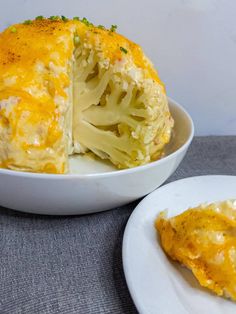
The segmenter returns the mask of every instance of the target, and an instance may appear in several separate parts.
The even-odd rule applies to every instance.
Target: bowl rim
[[[102,178],[118,176],[127,174],[131,174],[138,171],[143,171],[156,166],[156,165],[160,165],[168,160],[172,159],[177,155],[186,150],[192,141],[194,134],[194,124],[192,119],[188,112],[177,102],[168,96],[168,103],[176,107],[181,110],[183,114],[187,117],[189,123],[190,129],[190,133],[187,139],[178,149],[166,156],[158,160],[149,163],[144,165],[138,166],[132,168],[110,171],[101,173],[85,174],[50,174],[42,173],[26,172],[0,168],[0,174],[13,176],[14,177],[34,178],[41,179],[61,179],[65,180],[72,179],[93,179],[102,177]]]

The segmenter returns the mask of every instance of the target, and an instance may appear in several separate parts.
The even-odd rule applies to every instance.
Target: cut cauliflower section
[[[94,26],[85,19],[66,20],[55,16],[50,19],[40,17],[40,19],[12,26],[0,34],[0,167],[24,171],[54,173],[65,173],[69,171],[69,156],[76,154],[84,154],[89,151],[103,159],[108,159],[119,168],[128,168],[145,164],[162,156],[165,144],[170,140],[173,123],[169,110],[165,89],[154,68],[139,46],[115,32],[114,27],[110,30]]]
[[[160,157],[163,152],[163,147],[169,141],[171,134],[171,128],[173,123],[170,115],[166,96],[162,85],[150,78],[145,76],[145,70],[139,68],[134,64],[132,56],[128,56],[128,53],[113,63],[108,59],[104,60],[104,55],[92,48],[86,48],[86,43],[81,42],[75,53],[74,78],[74,84],[73,88],[74,96],[73,131],[74,151],[78,153],[83,153],[89,150],[104,159],[109,159],[120,168],[125,168],[145,164],[152,160]]]

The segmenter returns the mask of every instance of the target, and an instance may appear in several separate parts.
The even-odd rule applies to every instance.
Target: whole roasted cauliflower
[[[164,147],[170,140],[173,123],[169,110],[165,89],[152,65],[140,47],[117,33],[114,25],[109,30],[101,26],[95,27],[85,19],[74,18],[73,20],[55,16],[48,19],[41,17],[11,26],[0,34],[0,167],[23,171],[51,173],[65,173],[69,171],[68,160],[69,156],[75,154],[83,154],[89,151],[104,159],[108,159],[119,168],[127,168],[145,164],[162,156]]]

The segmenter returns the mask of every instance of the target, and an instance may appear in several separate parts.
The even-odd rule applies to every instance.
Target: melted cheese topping
[[[3,143],[0,148],[0,166],[12,169],[40,172],[61,173],[67,171],[67,151],[64,113],[69,110],[68,93],[70,82],[69,72],[71,71],[69,61],[72,57],[74,48],[73,39],[75,26],[71,24],[63,25],[59,22],[52,22],[46,19],[42,21],[36,21],[29,25],[19,24],[9,28],[0,35],[0,121],[6,121],[1,129],[2,122],[0,122],[0,139]],[[19,99],[17,103],[9,104],[7,110],[3,107],[4,102],[12,97]],[[8,131],[4,130],[8,124]],[[13,28],[17,32],[12,32]]]
[[[236,201],[225,201],[225,202],[207,205],[202,205],[198,207],[190,209],[175,217],[168,219],[165,218],[165,213],[161,213],[156,222],[156,227],[159,232],[162,246],[164,250],[172,259],[177,261],[191,269],[201,285],[210,289],[220,296],[225,296],[236,300]]]

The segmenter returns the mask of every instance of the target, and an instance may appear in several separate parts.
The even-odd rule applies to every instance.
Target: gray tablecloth
[[[0,314],[28,313],[32,314],[77,313],[137,313],[128,292],[122,268],[121,248],[124,229],[130,215],[137,204],[136,202],[126,206],[102,213],[84,216],[68,217],[51,217],[31,215],[20,213],[6,209],[0,207]],[[169,181],[191,176],[210,174],[221,174],[236,175],[236,137],[199,137],[194,140],[188,153],[181,165]]]

